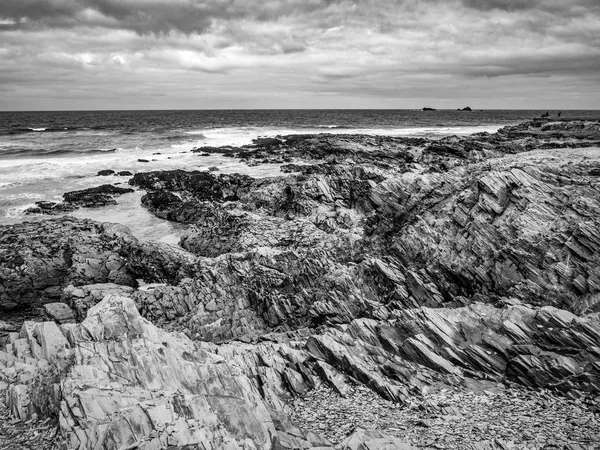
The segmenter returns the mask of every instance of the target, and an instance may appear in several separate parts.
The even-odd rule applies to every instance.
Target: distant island
[[[472,111],[472,108],[468,106],[467,106],[463,108],[458,108],[457,111]],[[423,107],[422,110],[425,111],[437,111],[437,109],[435,108],[427,107]]]

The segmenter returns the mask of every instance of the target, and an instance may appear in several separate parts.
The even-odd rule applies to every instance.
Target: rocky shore
[[[197,148],[198,157],[215,152],[253,165],[280,164],[285,175],[267,178],[199,171],[153,171],[133,174],[127,188],[110,185],[64,194],[64,203],[40,204],[35,211],[60,217],[0,227],[0,438],[1,448],[154,449],[369,449],[455,448],[474,449],[600,448],[600,122],[537,120],[487,133],[438,139],[350,135],[298,135],[259,139],[247,147]],[[142,205],[159,218],[190,225],[178,246],[137,239],[125,226],[63,216],[76,208],[111,204],[131,189],[143,189]]]

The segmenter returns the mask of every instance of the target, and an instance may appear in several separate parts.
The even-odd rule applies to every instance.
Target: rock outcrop
[[[276,426],[266,405],[241,371],[199,344],[182,337],[164,332],[140,317],[132,300],[108,295],[103,301],[91,309],[83,324],[59,327],[51,322],[38,323],[26,322],[19,335],[14,337],[6,352],[0,352],[0,365],[13,368],[15,379],[7,379],[11,383],[7,392],[8,405],[16,417],[25,420],[36,414],[57,415],[61,435],[67,448],[138,448],[143,449],[194,446],[209,449],[254,449],[293,448],[296,441],[312,443],[323,449],[328,442],[313,434],[312,440],[306,433],[294,436],[286,432],[289,428]]]
[[[101,207],[111,205],[116,205],[117,203],[114,197],[133,192],[133,189],[120,187],[106,184],[97,187],[76,191],[68,192],[63,195],[64,202],[60,203],[45,201],[39,201],[35,203],[36,207],[30,208],[25,211],[28,214],[42,214],[55,215],[69,212],[81,207]],[[100,171],[98,175],[103,176],[109,175],[115,172],[111,170],[106,171]]]
[[[5,389],[11,414],[19,419],[48,418],[56,421],[67,448],[158,448],[195,446],[250,449],[343,448],[408,448],[412,445],[432,446],[408,429],[329,430],[335,419],[320,427],[291,407],[302,398],[306,409],[314,392],[327,392],[330,403],[366,391],[372,400],[418,416],[410,426],[437,429],[429,410],[429,397],[451,395],[474,407],[465,396],[481,384],[497,393],[491,402],[509,405],[507,390],[544,394],[547,401],[578,417],[592,417],[600,402],[600,176],[599,122],[540,120],[468,137],[453,136],[437,139],[342,135],[298,135],[259,139],[249,146],[199,149],[205,154],[220,153],[254,164],[279,162],[285,175],[263,179],[196,171],[157,171],[135,174],[129,184],[146,191],[141,204],[158,217],[190,225],[178,246],[138,240],[123,226],[66,218],[0,227],[0,307],[9,312],[0,324],[0,338],[9,341],[0,357],[0,390]],[[581,437],[565,436],[564,445],[587,445],[597,430],[591,421]],[[511,448],[505,435],[495,440],[479,430],[490,448]],[[461,407],[444,403],[439,417],[455,417]],[[88,196],[113,194],[90,191],[71,199],[86,205]],[[525,434],[512,443],[528,448]],[[445,447],[460,446],[455,439]]]

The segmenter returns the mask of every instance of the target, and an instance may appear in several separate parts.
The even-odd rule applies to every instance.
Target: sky
[[[598,109],[600,105],[600,0],[139,0],[0,0],[0,110],[315,108],[420,108],[424,106],[454,109],[468,105],[478,109]]]

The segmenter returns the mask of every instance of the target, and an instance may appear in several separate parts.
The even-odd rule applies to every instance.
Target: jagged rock
[[[564,169],[565,159],[557,155],[543,164],[539,161],[547,156],[547,152],[525,153],[440,174],[406,175],[382,183],[374,189],[372,199],[379,205],[378,214],[371,217],[366,231],[377,245],[389,249],[402,265],[423,268],[445,298],[455,301],[458,296],[471,297],[477,293],[500,296],[514,296],[531,303],[548,304],[585,313],[585,305],[594,306],[600,283],[596,268],[600,261],[600,223],[597,219],[600,209],[597,189],[588,180],[589,150],[572,150],[567,157],[572,163]]]
[[[306,448],[321,447],[327,442],[313,434],[295,428],[279,413],[275,414],[276,426],[266,405],[241,371],[213,353],[185,338],[162,331],[140,317],[132,300],[108,295],[102,302],[91,308],[83,324],[58,327],[51,321],[39,324],[25,323],[23,333],[30,335],[30,343],[35,345],[36,336],[41,342],[41,354],[30,362],[31,370],[38,373],[19,385],[12,386],[8,396],[9,407],[23,419],[44,411],[58,415],[62,441],[67,448],[122,448],[134,446],[141,449],[193,446],[208,448],[250,448],[263,449],[278,448],[291,449],[298,440],[307,444]],[[51,398],[40,394],[49,388],[47,373],[62,373],[59,379],[53,378],[49,384],[56,394]],[[4,360],[0,360],[0,374],[9,373],[2,370]],[[27,365],[21,363],[19,371]]]
[[[114,295],[124,297],[131,297],[135,289],[129,286],[119,285],[112,283],[100,283],[98,284],[85,285],[76,287],[72,285],[68,285],[62,292],[61,301],[73,308],[77,321],[83,321],[87,315],[88,310],[100,302],[106,295]]]
[[[106,169],[104,170],[100,170],[97,174],[97,176],[106,176],[111,175],[115,173],[115,171],[110,169]]]
[[[0,321],[0,331],[11,332],[16,331],[17,329],[17,327],[13,324],[2,321]]]
[[[0,227],[0,272],[3,282],[0,286],[0,308],[30,307],[59,300],[65,287],[72,285],[76,287],[99,283],[111,283],[136,287],[140,278],[148,282],[170,282],[175,283],[184,278],[193,276],[196,271],[197,257],[183,250],[169,244],[138,241],[125,226],[107,223],[105,224],[69,217],[32,223],[25,223]],[[72,305],[76,310],[80,306]]]
[[[539,121],[466,137],[452,136],[437,140],[364,136],[307,135],[279,137],[239,148],[205,149],[241,158],[253,164],[301,159],[284,170],[292,175],[260,179],[195,171],[150,172],[134,176],[130,183],[148,191],[141,202],[157,216],[191,225],[179,247],[137,240],[123,227],[69,219],[0,228],[0,304],[5,308],[59,300],[72,306],[82,324],[49,325],[26,322],[21,333],[10,333],[0,364],[12,364],[3,373],[13,414],[21,418],[61,411],[61,426],[73,444],[95,445],[97,439],[113,439],[112,445],[187,445],[211,438],[196,432],[206,426],[233,439],[251,435],[254,447],[310,448],[330,445],[284,418],[292,400],[327,386],[348,397],[362,384],[397,407],[405,407],[439,389],[467,391],[476,383],[518,383],[536,389],[551,389],[573,397],[592,398],[600,393],[600,271],[600,205],[596,179],[598,149],[592,148],[599,136],[599,123]],[[231,412],[213,412],[211,401],[198,398],[197,387],[217,372],[216,392],[244,391],[241,409],[261,404],[270,409],[261,425],[244,428],[253,418],[243,415],[244,425],[221,424]],[[166,404],[198,426],[199,416],[217,418],[194,429],[165,412]],[[123,420],[136,424],[145,440],[135,440]],[[433,418],[420,419],[411,425],[434,428]],[[360,446],[387,445],[382,435]],[[164,417],[165,430],[144,418]],[[135,290],[139,278],[148,283],[163,283]],[[119,300],[98,303],[106,294],[119,295]],[[90,374],[97,375],[102,389],[89,382]],[[174,367],[174,376],[167,380],[165,367]],[[203,376],[180,377],[184,369]]]
[[[194,195],[195,199],[200,201],[204,200],[221,201],[236,200],[243,192],[247,192],[252,182],[252,178],[248,176],[236,174],[224,174],[216,176],[207,172],[197,171],[192,171],[188,172],[181,170],[173,170],[175,171],[154,172],[136,173],[129,183],[147,190],[155,190],[186,191]]]
[[[115,175],[122,176],[132,176],[133,174],[132,172],[128,171],[120,171]]]
[[[100,224],[87,220],[80,220],[68,217],[33,223],[25,223],[0,227],[0,273],[3,281],[0,287],[0,309],[10,304],[21,306],[37,305],[58,300],[62,292],[62,288],[69,284],[80,285],[102,282],[113,282],[133,286],[138,284],[126,268],[126,260],[114,251],[122,232],[134,239],[126,228],[111,224]]]

